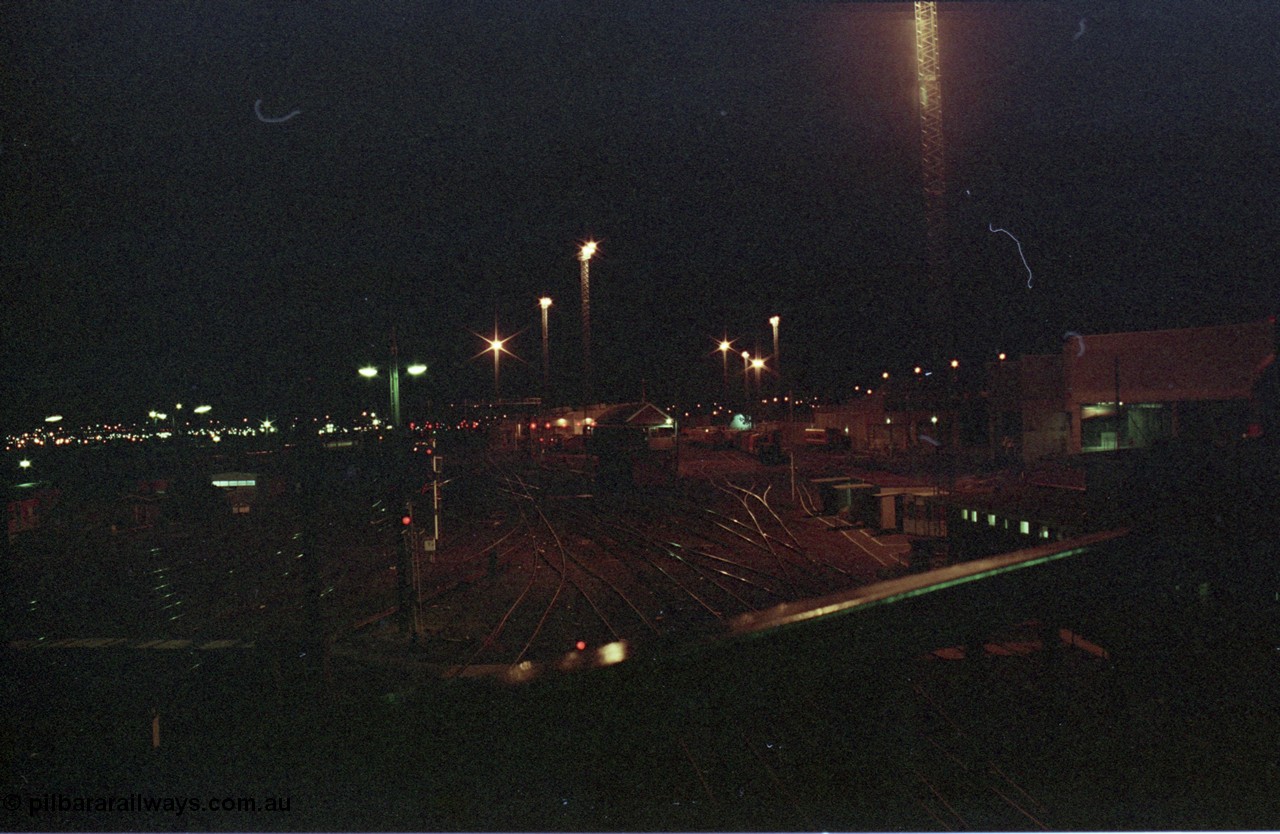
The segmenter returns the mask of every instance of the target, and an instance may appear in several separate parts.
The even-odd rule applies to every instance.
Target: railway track
[[[834,559],[814,554],[791,529],[767,488],[724,481],[693,498],[646,491],[614,495],[587,495],[548,488],[540,472],[491,458],[487,463],[491,494],[485,506],[495,507],[503,533],[488,545],[448,557],[453,576],[451,589],[441,592],[438,584],[419,600],[425,628],[419,652],[457,675],[472,667],[550,660],[587,647],[678,637],[714,627],[739,614],[859,584],[853,572]]]

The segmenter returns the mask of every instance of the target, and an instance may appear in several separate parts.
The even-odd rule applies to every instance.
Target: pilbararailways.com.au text
[[[136,793],[120,795],[88,795],[53,793],[22,795],[13,794],[5,797],[4,803],[6,810],[17,811],[24,806],[30,817],[51,816],[61,814],[130,814],[163,813],[178,816],[185,814],[206,812],[273,813],[291,811],[291,797],[248,797],[231,795],[217,796],[158,796]]]

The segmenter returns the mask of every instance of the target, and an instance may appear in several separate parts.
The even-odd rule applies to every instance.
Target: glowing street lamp
[[[398,347],[394,325],[391,332],[390,350],[391,358],[389,369],[389,390],[391,413],[390,427],[400,426],[401,420],[399,381],[400,365],[398,355]],[[427,371],[427,365],[420,363],[412,363],[404,369],[412,376],[419,376]],[[367,379],[372,379],[378,375],[378,369],[370,364],[358,369],[358,374]]]
[[[549,394],[549,333],[548,312],[553,303],[551,298],[543,296],[538,302],[541,310],[542,359],[543,395],[544,401]]]
[[[487,350],[493,351],[494,385],[494,397],[496,403],[500,398],[500,357],[504,349],[504,343],[506,340],[498,338],[495,331],[495,337],[489,341]]]
[[[583,391],[585,400],[589,401],[591,397],[591,367],[590,356],[591,334],[590,310],[589,261],[596,251],[597,245],[595,241],[589,241],[582,245],[579,252],[580,270],[583,353]]]
[[[64,419],[62,415],[58,414],[54,414],[44,418],[44,422],[49,423],[56,423],[61,421]]]
[[[519,333],[502,338],[499,334],[495,317],[495,324],[492,337],[473,332],[476,336],[485,342],[485,347],[476,354],[473,359],[489,352],[493,352],[494,382],[494,396],[495,402],[499,399],[500,387],[500,357],[504,353],[517,358],[505,345]]]
[[[720,341],[717,348],[722,354],[722,396],[727,397],[728,388],[727,375],[727,355],[732,346],[726,337]]]
[[[756,357],[751,360],[751,367],[755,372],[757,395],[760,395],[762,391],[761,382],[761,371],[766,365],[764,358]]]

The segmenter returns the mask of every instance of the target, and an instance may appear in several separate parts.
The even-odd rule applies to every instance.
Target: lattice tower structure
[[[952,337],[950,323],[950,282],[948,272],[945,195],[946,191],[946,173],[937,15],[937,2],[914,2],[915,33],[921,138],[921,173],[923,190],[925,231],[924,263],[926,282],[925,296],[927,325],[932,341],[931,348],[935,359],[941,359],[952,351]]]

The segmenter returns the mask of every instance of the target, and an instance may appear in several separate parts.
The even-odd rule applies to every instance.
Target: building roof
[[[1121,401],[1142,402],[1247,399],[1266,358],[1274,353],[1275,325],[1269,319],[1241,324],[1171,330],[1086,335],[1064,342],[1063,355],[1068,402],[1113,402],[1118,389]]]
[[[627,425],[652,426],[674,424],[673,418],[666,412],[651,403],[645,402],[634,402],[621,404],[609,407],[595,418],[596,425]]]

